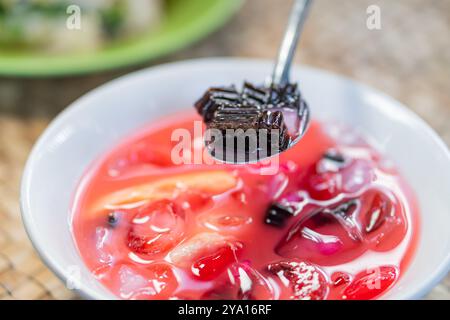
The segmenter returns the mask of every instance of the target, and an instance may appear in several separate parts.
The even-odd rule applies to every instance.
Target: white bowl
[[[37,142],[27,162],[21,188],[21,201],[23,220],[30,238],[45,263],[63,280],[78,275],[81,280],[78,290],[85,297],[96,299],[115,298],[112,294],[94,279],[81,260],[73,241],[69,217],[69,210],[75,190],[83,173],[90,163],[128,134],[162,116],[182,109],[191,108],[192,104],[209,86],[236,83],[246,80],[260,82],[271,72],[272,62],[242,59],[203,59],[164,65],[140,71],[111,82],[89,93],[74,103],[55,119]],[[333,120],[356,126],[375,143],[395,162],[417,194],[422,212],[419,245],[411,266],[400,280],[383,298],[390,299],[414,299],[422,297],[434,287],[447,273],[450,267],[450,197],[450,155],[446,146],[427,124],[398,102],[370,88],[347,79],[311,68],[295,67],[292,74],[294,80],[299,80],[301,88],[312,109],[312,117],[316,119]]]

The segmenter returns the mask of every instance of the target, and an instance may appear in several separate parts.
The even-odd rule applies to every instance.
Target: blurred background
[[[122,7],[108,7],[109,0],[85,1],[79,0],[68,2],[89,7],[87,25],[89,34],[82,34],[79,39],[67,42],[68,33],[51,34],[52,26],[47,22],[58,23],[58,5],[43,9],[42,4],[64,2],[43,0],[39,1],[0,0],[0,299],[78,299],[42,263],[34,252],[22,226],[18,199],[21,174],[28,154],[36,139],[54,117],[74,100],[95,87],[129,72],[158,64],[186,59],[221,56],[233,56],[263,58],[275,58],[291,4],[291,0],[247,0],[242,2],[233,0],[162,0],[145,7],[148,0],[137,0],[138,7],[128,8],[129,16],[121,16]],[[296,62],[331,71],[365,83],[383,91],[405,104],[424,119],[450,144],[450,0],[316,0],[303,34]],[[377,5],[381,10],[381,30],[370,30],[366,27],[367,9],[371,5]],[[450,275],[425,298],[430,299],[450,299]],[[45,10],[44,19],[35,14],[29,19],[27,10]],[[11,11],[11,5],[32,2],[33,6]],[[133,39],[141,33],[145,34],[145,40]],[[70,27],[78,28],[75,19]],[[76,8],[70,14],[77,15]]]

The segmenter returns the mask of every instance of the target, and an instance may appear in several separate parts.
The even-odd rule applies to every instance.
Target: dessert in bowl
[[[22,186],[22,206],[25,224],[33,242],[44,259],[57,274],[66,279],[75,265],[79,270],[79,291],[91,298],[182,299],[332,299],[417,298],[426,293],[448,270],[447,199],[444,195],[449,186],[432,189],[435,183],[447,183],[449,157],[447,148],[423,122],[397,103],[371,89],[313,69],[296,68],[293,73],[311,107],[313,122],[304,138],[297,145],[280,156],[275,174],[261,174],[261,164],[238,165],[183,163],[173,164],[171,132],[182,127],[192,134],[191,154],[202,148],[202,136],[196,136],[193,126],[198,117],[190,109],[203,90],[211,85],[261,79],[271,67],[267,62],[232,59],[214,59],[173,64],[139,72],[113,82],[77,101],[54,122],[38,142],[27,165]],[[42,181],[53,181],[43,188]]]

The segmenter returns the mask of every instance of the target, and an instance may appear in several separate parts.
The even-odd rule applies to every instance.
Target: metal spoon
[[[278,87],[282,87],[289,84],[289,79],[292,62],[297,46],[300,34],[307,16],[312,0],[295,0],[290,15],[287,26],[271,79],[271,88]],[[309,109],[306,103],[301,103],[300,110],[293,116],[296,118],[290,131],[291,137],[290,143],[284,151],[295,145],[302,137],[305,133],[307,129],[309,121]],[[236,154],[232,151],[216,152],[223,149],[217,148],[211,143],[208,148],[210,152],[214,157],[222,162],[235,164],[253,162],[248,160],[245,154]],[[262,159],[274,156],[281,152],[279,147],[275,152],[264,156],[258,156],[256,160],[258,161]]]
[[[272,84],[279,85],[286,85],[289,81],[289,75],[292,62],[297,46],[300,34],[309,11],[312,0],[295,0],[288,22],[287,28],[285,32],[284,37],[279,52],[276,64],[275,65],[272,78]]]
[[[299,40],[299,37],[303,28],[304,23],[308,15],[312,0],[295,0],[290,15],[287,26],[274,69],[271,82],[272,86],[283,86],[289,83],[291,66]],[[296,133],[289,145],[288,149],[294,146],[303,136],[307,130],[310,118],[310,112],[307,104],[302,104],[297,116],[298,122],[296,126]]]

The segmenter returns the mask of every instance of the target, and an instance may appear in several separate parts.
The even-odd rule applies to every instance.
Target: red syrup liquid
[[[77,191],[73,208],[73,234],[81,256],[96,278],[117,296],[126,299],[375,299],[392,287],[405,270],[414,252],[418,231],[418,208],[413,194],[393,166],[352,130],[313,122],[303,139],[294,147],[280,155],[276,175],[261,175],[259,164],[237,166],[220,164],[173,164],[170,153],[178,141],[170,141],[174,129],[185,128],[193,135],[191,150],[183,154],[188,159],[196,149],[202,150],[202,136],[194,132],[194,120],[200,120],[192,113],[184,113],[159,122],[126,140],[96,162],[84,176]],[[265,223],[267,210],[274,202],[295,210],[294,215],[285,218],[284,224],[277,226]]]

